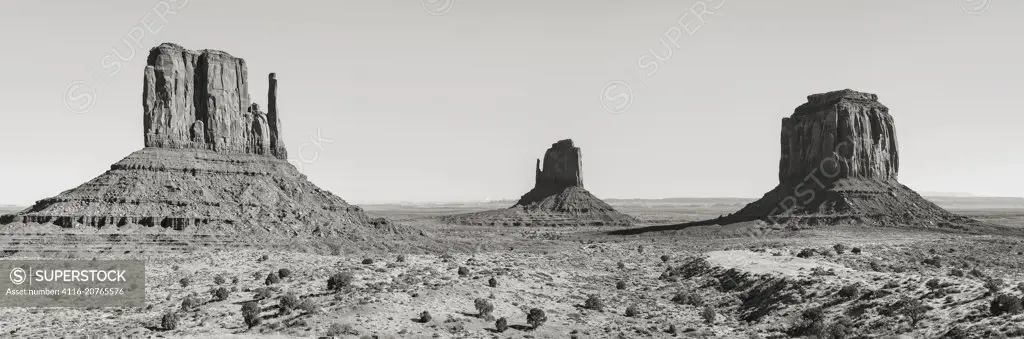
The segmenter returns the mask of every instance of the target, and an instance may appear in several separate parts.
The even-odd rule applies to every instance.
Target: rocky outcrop
[[[82,228],[102,228],[113,232],[169,232],[207,234],[294,236],[327,236],[363,242],[379,242],[423,235],[410,227],[370,218],[361,209],[310,182],[288,161],[280,132],[281,125],[277,102],[277,78],[272,72],[270,79],[268,113],[249,100],[245,61],[223,52],[209,50],[191,51],[172,44],[162,44],[151,51],[145,77],[143,108],[146,148],[130,154],[99,176],[75,188],[38,202],[28,209],[0,219],[0,223],[49,224],[78,231]]]
[[[782,120],[781,149],[778,186],[758,200],[720,221],[727,223],[755,220],[763,220],[774,223],[819,224],[825,225],[848,222],[890,225],[917,224],[937,225],[955,228],[974,221],[953,214],[928,201],[898,182],[899,158],[894,122],[886,107],[879,102],[876,95],[847,89],[808,96],[808,101],[798,107],[792,115]]]
[[[144,139],[146,147],[175,148],[197,148],[221,152],[269,155],[282,159],[288,158],[280,138],[280,126],[276,100],[276,78],[272,73],[268,101],[270,112],[261,112],[250,101],[247,69],[245,61],[222,51],[210,50],[193,51],[174,44],[164,43],[150,51],[144,75],[143,106],[144,116]]]
[[[577,226],[632,225],[638,222],[634,217],[618,212],[611,206],[596,197],[584,188],[581,174],[582,168],[582,161],[580,149],[569,138],[555,143],[545,152],[543,163],[538,159],[536,165],[535,187],[522,196],[515,205],[507,209],[448,216],[442,218],[445,222],[460,224],[498,226]]]
[[[802,179],[810,175],[825,176],[829,179],[854,178],[884,180],[897,179],[899,159],[894,124],[887,107],[879,103],[875,94],[857,92],[848,89],[808,96],[808,102],[798,107],[791,117],[782,119],[781,150],[779,176],[780,182]]]

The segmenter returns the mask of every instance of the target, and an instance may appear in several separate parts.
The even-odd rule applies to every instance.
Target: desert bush
[[[994,294],[1000,291],[1003,287],[1004,283],[1002,279],[996,278],[990,278],[985,280],[984,286],[988,291],[989,294]]]
[[[826,327],[824,321],[824,313],[821,307],[814,307],[804,310],[801,314],[800,318],[787,330],[787,334],[793,337],[800,337],[809,336],[811,337],[818,336],[824,332]]]
[[[259,262],[264,262],[268,260],[270,258],[268,254],[264,254],[256,261]]]
[[[457,272],[459,276],[468,276],[470,272],[468,268],[464,266],[460,266]]]
[[[671,301],[678,304],[683,305],[688,305],[698,307],[704,306],[704,302],[702,297],[698,294],[688,291],[679,291],[672,297]]]
[[[622,290],[626,289],[627,285],[625,281],[621,281],[621,280],[616,283],[616,289],[621,290]]]
[[[286,268],[281,268],[278,272],[278,276],[282,279],[284,279],[289,277],[292,275],[292,271],[290,269]]]
[[[717,316],[717,312],[716,311],[712,306],[709,305],[704,307],[704,308],[701,312],[701,316],[705,322],[705,323],[710,324],[714,324]]]
[[[260,312],[260,308],[258,304],[253,301],[249,301],[242,305],[241,311],[245,324],[250,328],[257,326],[263,321],[259,314]]]
[[[419,318],[419,322],[424,323],[430,322],[432,319],[432,318],[431,314],[427,311],[423,311],[422,313],[421,311]]]
[[[262,273],[258,271],[253,273],[253,279],[259,281],[257,280],[261,280],[263,277]]]
[[[280,277],[275,272],[271,272],[273,273],[268,274],[265,280],[265,285],[271,285],[276,284],[280,282]]]
[[[1021,312],[1022,308],[1022,300],[1018,297],[1000,293],[990,303],[990,311],[992,315],[997,316],[1005,314],[1016,314]]]
[[[500,317],[495,323],[495,327],[497,332],[501,333],[506,331],[508,329],[508,325],[507,320],[505,317]]]
[[[936,278],[931,278],[933,279],[928,280],[925,285],[928,289],[933,290],[933,291],[938,289],[941,288],[941,284],[940,280]]]
[[[968,333],[964,329],[959,326],[955,326],[949,330],[944,334],[943,334],[942,338],[947,339],[968,339],[969,337]]]
[[[485,318],[493,312],[494,308],[493,304],[485,298],[478,298],[474,300],[474,304],[475,308],[478,312],[478,317]]]
[[[899,283],[898,283],[895,281],[887,281],[882,287],[882,289],[891,289],[899,287]]]
[[[622,262],[618,262],[617,264],[617,268],[620,269],[625,269],[625,264]]]
[[[179,317],[177,313],[173,312],[168,312],[163,315],[161,319],[161,329],[168,331],[176,329],[179,321]]]
[[[255,290],[255,292],[254,299],[258,300],[262,300],[271,298],[272,297],[272,293],[271,289],[264,287],[263,288],[259,288]]]
[[[190,278],[188,277],[183,277],[185,278],[181,278],[179,281],[180,286],[184,288],[190,286],[192,282]]]
[[[299,298],[293,293],[288,293],[281,297],[278,304],[279,306],[279,312],[282,314],[290,314],[291,311],[299,305]]]
[[[534,329],[538,328],[542,325],[547,321],[546,313],[541,309],[537,308],[533,308],[528,312],[527,319],[527,323],[533,327]]]
[[[925,259],[921,262],[924,264],[938,268],[942,268],[942,258],[938,256],[933,257]]]
[[[853,247],[851,251],[852,254],[861,254],[862,252],[862,250],[858,247]]]
[[[929,308],[922,301],[905,296],[901,300],[897,302],[897,311],[902,315],[906,317],[911,321],[911,325],[915,327],[919,321],[924,319]]]
[[[638,315],[639,311],[636,305],[631,305],[626,308],[624,315],[628,317],[634,317]]]
[[[807,258],[811,257],[815,254],[815,250],[810,248],[803,248],[797,255],[798,258]]]
[[[491,277],[488,281],[488,286],[494,288],[498,286],[498,282],[495,277]]]
[[[364,258],[361,263],[365,265],[369,265],[374,263],[374,260],[370,258]]]
[[[349,324],[345,324],[343,325],[339,323],[333,323],[325,334],[326,336],[340,338],[348,336],[355,336],[359,335],[359,331],[355,329]]]
[[[662,255],[660,258],[662,262],[666,262],[667,263],[672,258],[668,255]]]
[[[873,261],[869,263],[869,267],[874,271],[878,272],[882,272],[883,271],[883,267],[877,262]]]
[[[642,245],[638,245],[637,249],[638,253],[642,254],[644,251],[644,246]]]
[[[345,288],[351,285],[354,278],[352,274],[347,272],[343,272],[341,273],[337,273],[331,276],[328,280],[327,285],[327,289],[333,291],[340,291]]]
[[[239,282],[240,281],[238,276],[233,276],[232,279],[231,283],[234,284],[238,284]]]
[[[851,320],[845,317],[840,317],[823,329],[819,337],[822,339],[844,339],[853,337],[853,324]]]
[[[599,311],[603,311],[605,306],[603,302],[597,294],[590,294],[584,303],[584,308],[591,310]]]
[[[977,278],[985,278],[986,276],[983,272],[976,268],[974,268],[969,272],[970,276]]]
[[[230,292],[227,288],[223,287],[220,287],[215,290],[214,295],[214,299],[218,301],[222,301],[226,300],[230,296]]]
[[[320,309],[318,305],[311,299],[304,299],[298,304],[297,308],[308,314],[314,314],[319,313]]]
[[[845,253],[846,249],[846,246],[840,243],[838,243],[834,245],[833,248],[837,254],[841,255]]]
[[[401,263],[406,261],[406,256],[404,254],[400,254],[395,261]]]
[[[856,298],[860,293],[860,284],[855,283],[844,286],[838,292],[839,297],[844,299],[849,300]]]
[[[222,275],[218,275],[214,277],[214,283],[217,285],[221,285],[225,283],[226,281],[225,277]]]
[[[955,277],[964,277],[965,275],[963,271],[959,269],[953,268],[955,269],[951,269],[949,275]]]
[[[186,312],[190,312],[198,309],[200,305],[200,301],[192,295],[187,295],[183,300],[181,306],[181,310]]]

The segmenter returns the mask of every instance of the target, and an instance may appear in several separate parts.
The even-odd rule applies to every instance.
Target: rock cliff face
[[[593,226],[614,225],[633,225],[638,221],[633,217],[619,212],[609,205],[596,197],[584,188],[581,174],[582,166],[581,151],[569,138],[555,143],[545,152],[543,163],[538,158],[536,168],[535,187],[520,198],[515,205],[507,209],[442,217],[442,220],[451,223],[475,225],[534,226],[570,226],[589,225]]]
[[[247,69],[245,61],[222,51],[211,50],[193,51],[174,44],[164,43],[150,51],[144,75],[143,106],[144,116],[144,138],[146,147],[175,148],[197,148],[221,152],[269,155],[282,159],[288,158],[280,138],[280,126],[276,100],[277,79],[272,73],[268,99],[270,112],[264,113],[250,101]]]
[[[773,223],[814,224],[825,225],[850,222],[889,225],[922,224],[955,227],[975,221],[949,213],[898,182],[899,158],[894,122],[886,107],[879,102],[876,95],[847,89],[808,96],[808,101],[798,107],[792,115],[782,121],[779,185],[761,198],[722,220],[727,223],[755,220],[764,220]]]
[[[798,107],[791,117],[782,119],[781,153],[779,176],[780,182],[802,179],[810,175],[826,176],[830,179],[855,178],[884,180],[897,179],[899,159],[894,124],[887,107],[878,102],[877,95],[858,92],[848,89],[808,96],[808,102]]]

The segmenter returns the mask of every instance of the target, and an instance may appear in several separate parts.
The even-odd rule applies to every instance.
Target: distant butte
[[[887,107],[880,103],[876,95],[846,89],[826,93],[810,95],[807,102],[797,107],[791,116],[782,119],[779,183],[776,188],[722,221],[729,222],[760,220],[779,223],[823,225],[848,222],[887,225],[920,224],[953,227],[975,221],[951,213],[930,202],[897,181],[899,166],[899,154],[894,122]]]
[[[445,222],[457,224],[500,226],[579,226],[632,225],[638,222],[635,218],[617,211],[608,204],[594,196],[583,187],[581,151],[569,138],[555,143],[545,152],[543,160],[538,159],[536,164],[535,187],[523,195],[515,205],[505,209],[441,217]]]

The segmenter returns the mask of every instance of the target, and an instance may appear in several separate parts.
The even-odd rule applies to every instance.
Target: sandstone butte
[[[269,74],[267,112],[262,111],[250,98],[246,62],[223,51],[209,50],[192,51],[175,44],[165,43],[150,50],[143,82],[143,128],[145,147],[110,166],[108,171],[77,187],[39,201],[26,210],[0,218],[0,223],[53,225],[67,229],[95,228],[127,232],[165,232],[292,236],[338,236],[356,240],[378,239],[382,234],[397,235],[414,234],[411,228],[368,217],[362,209],[313,184],[290,163],[282,139],[276,74]]]
[[[916,225],[958,228],[975,221],[946,211],[898,182],[899,154],[894,122],[887,107],[879,102],[877,95],[845,89],[826,93],[809,95],[805,103],[796,108],[792,115],[782,119],[781,138],[781,156],[779,166],[779,184],[760,199],[723,218],[725,222],[763,220],[776,223],[809,224],[862,223],[882,225]]]
[[[555,143],[546,151],[542,162],[538,159],[536,165],[535,187],[522,196],[514,206],[504,209],[457,215],[443,216],[442,220],[448,223],[474,225],[501,226],[600,226],[613,225],[628,226],[637,223],[636,218],[619,212],[603,201],[597,198],[584,188],[582,177],[582,161],[580,149],[569,138]]]

